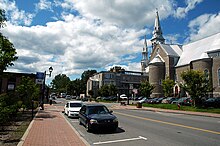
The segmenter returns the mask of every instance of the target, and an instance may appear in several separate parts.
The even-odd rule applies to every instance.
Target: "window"
[[[218,84],[220,87],[220,67],[218,70]]]
[[[205,69],[204,72],[205,77],[208,82],[209,80],[209,73],[208,69]]]

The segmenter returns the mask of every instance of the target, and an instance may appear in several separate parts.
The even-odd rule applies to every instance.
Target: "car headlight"
[[[94,119],[91,119],[90,122],[90,124],[98,123],[98,121]]]
[[[114,122],[118,122],[118,119],[116,118],[112,121]]]

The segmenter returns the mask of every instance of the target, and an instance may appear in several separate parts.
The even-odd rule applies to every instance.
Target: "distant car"
[[[203,105],[206,107],[211,107],[220,108],[220,97],[216,98],[210,98],[203,102]]]
[[[79,116],[79,112],[81,108],[83,103],[80,101],[69,101],[69,103],[68,101],[64,107],[64,113],[69,117],[78,117]]]
[[[124,94],[121,94],[123,95],[120,95],[120,99],[125,100],[129,98]]]
[[[161,103],[170,104],[174,99],[175,101],[175,97],[168,97],[164,99],[163,99]]]
[[[115,131],[118,127],[118,120],[116,116],[111,113],[114,111],[109,111],[107,107],[105,105],[99,104],[87,104],[83,105],[79,112],[79,123],[80,125],[84,125],[88,132],[90,131],[102,129],[107,129]]]
[[[65,99],[67,100],[71,100],[72,99],[71,95],[66,95]]]
[[[149,99],[145,97],[137,102],[141,103],[147,103]]]

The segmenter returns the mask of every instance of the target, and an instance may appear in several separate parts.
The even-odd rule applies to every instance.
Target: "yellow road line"
[[[180,124],[173,123],[169,122],[162,121],[148,118],[140,117],[132,115],[130,115],[118,112],[113,112],[115,113],[126,116],[135,118],[145,120],[154,122],[161,123],[169,125],[181,127],[195,130],[206,132],[220,135],[220,132],[209,130],[198,128],[184,125]]]

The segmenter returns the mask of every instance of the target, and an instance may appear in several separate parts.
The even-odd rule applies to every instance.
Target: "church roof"
[[[165,62],[159,54],[157,54],[150,62],[149,64],[158,63],[160,63]]]
[[[166,55],[171,56],[180,57],[182,53],[182,48],[181,47],[183,46],[179,45],[172,45],[164,44],[160,44],[161,48],[164,49],[164,50],[166,54]]]
[[[186,65],[190,63],[192,61],[205,58],[208,58],[208,52],[212,52],[220,49],[220,33],[218,33],[216,34],[203,39],[190,43],[186,45],[183,45],[182,48],[183,51],[177,64],[176,67],[179,66]]]

